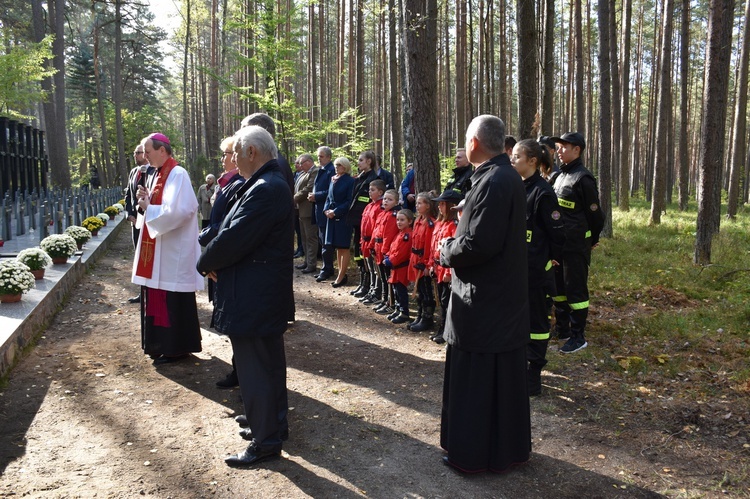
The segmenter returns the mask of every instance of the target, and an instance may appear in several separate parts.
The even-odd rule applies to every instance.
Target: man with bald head
[[[156,170],[145,185],[139,185],[137,191],[138,205],[142,213],[138,215],[137,227],[141,229],[132,274],[132,282],[141,286],[141,309],[142,345],[144,352],[154,359],[154,365],[171,363],[188,357],[189,353],[201,351],[201,336],[195,296],[195,292],[203,289],[204,280],[194,267],[200,253],[197,218],[198,205],[187,171],[178,165],[173,156],[169,138],[160,133],[152,133],[143,142],[146,159]]]
[[[244,407],[247,426],[240,435],[251,442],[244,451],[227,457],[224,461],[230,466],[251,466],[263,460],[279,457],[283,440],[288,438],[286,368],[283,335],[287,328],[287,320],[293,308],[293,258],[294,212],[292,196],[277,160],[277,149],[271,136],[262,128],[253,125],[240,129],[235,136],[236,162],[240,173],[246,180],[236,194],[237,200],[225,217],[217,236],[210,242],[197,264],[198,271],[216,281],[213,320],[216,330],[227,335],[231,341]]]
[[[455,235],[442,241],[440,264],[452,269],[452,286],[444,334],[447,346],[441,425],[441,445],[447,452],[443,462],[463,472],[472,473],[487,471],[502,472],[514,464],[528,461],[531,449],[530,412],[526,378],[526,346],[529,336],[526,230],[526,198],[524,185],[504,151],[505,125],[498,117],[483,114],[472,121],[466,133],[466,156],[475,167]]]

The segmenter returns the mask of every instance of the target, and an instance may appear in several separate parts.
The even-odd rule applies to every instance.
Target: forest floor
[[[140,348],[138,306],[126,302],[137,290],[129,283],[132,254],[128,231],[122,231],[115,243],[74,290],[33,350],[15,367],[0,394],[0,496],[7,497],[388,497],[558,497],[750,497],[748,414],[748,393],[722,389],[721,372],[677,373],[674,379],[618,374],[602,367],[612,362],[613,341],[607,333],[607,321],[621,321],[649,311],[648,307],[621,310],[594,296],[588,350],[565,357],[551,344],[549,369],[543,373],[544,393],[531,399],[533,452],[529,462],[503,474],[462,475],[442,465],[439,432],[444,348],[429,341],[427,334],[414,334],[394,326],[348,295],[351,287],[335,289],[296,272],[295,279],[297,319],[286,335],[291,434],[281,458],[244,471],[226,467],[222,457],[245,448],[233,417],[242,412],[239,390],[219,390],[214,383],[230,371],[231,348],[227,338],[203,329],[203,351],[185,362],[154,367]],[[211,309],[204,292],[198,295],[201,324],[209,325]],[[697,306],[661,289],[663,306]],[[615,360],[625,367],[636,359],[625,356]]]

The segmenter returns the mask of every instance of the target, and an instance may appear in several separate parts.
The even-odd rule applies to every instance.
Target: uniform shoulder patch
[[[560,219],[561,218],[561,214],[560,213],[558,210],[554,210],[551,214],[551,218],[556,221]]]
[[[409,241],[410,238],[408,233],[405,233],[403,237],[403,241]]]
[[[430,228],[434,227],[435,223],[434,220],[430,219],[428,219],[427,224]]]
[[[453,220],[453,224],[456,226],[458,225],[459,221],[457,220]]]
[[[590,210],[593,212],[598,210],[599,208],[599,206],[595,203],[590,205]]]

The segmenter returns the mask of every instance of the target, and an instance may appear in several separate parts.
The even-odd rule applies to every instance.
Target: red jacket
[[[375,200],[367,204],[363,210],[360,228],[361,230],[361,238],[360,242],[361,254],[366,257],[372,256],[371,251],[374,247],[374,241],[372,237],[377,217],[382,210],[382,200]]]
[[[433,272],[436,278],[438,283],[444,282],[444,276],[451,276],[451,269],[448,267],[444,267],[439,264],[440,260],[440,252],[438,244],[443,239],[454,236],[458,222],[457,220],[453,221],[450,220],[446,221],[440,221],[436,222],[433,233],[431,245],[432,265]]]
[[[412,229],[408,227],[402,231],[399,231],[392,241],[386,254],[392,265],[390,275],[388,282],[393,284],[398,283],[408,286],[409,282],[409,259],[411,254],[412,242]]]
[[[401,207],[396,207],[388,211],[381,211],[377,219],[373,233],[373,237],[375,253],[375,261],[380,265],[383,261],[383,253],[389,248],[392,241],[398,232],[396,221],[396,216]]]
[[[411,239],[412,245],[409,267],[409,279],[412,283],[416,281],[420,272],[430,266],[432,234],[435,227],[435,220],[431,218],[426,218],[420,217],[415,221]]]

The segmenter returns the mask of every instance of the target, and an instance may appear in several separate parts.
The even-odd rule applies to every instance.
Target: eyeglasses
[[[145,153],[141,151],[137,151],[133,153],[135,154],[133,155],[142,155]]]
[[[234,154],[234,152],[232,151],[225,151],[223,152],[223,156],[231,155],[230,156]]]

